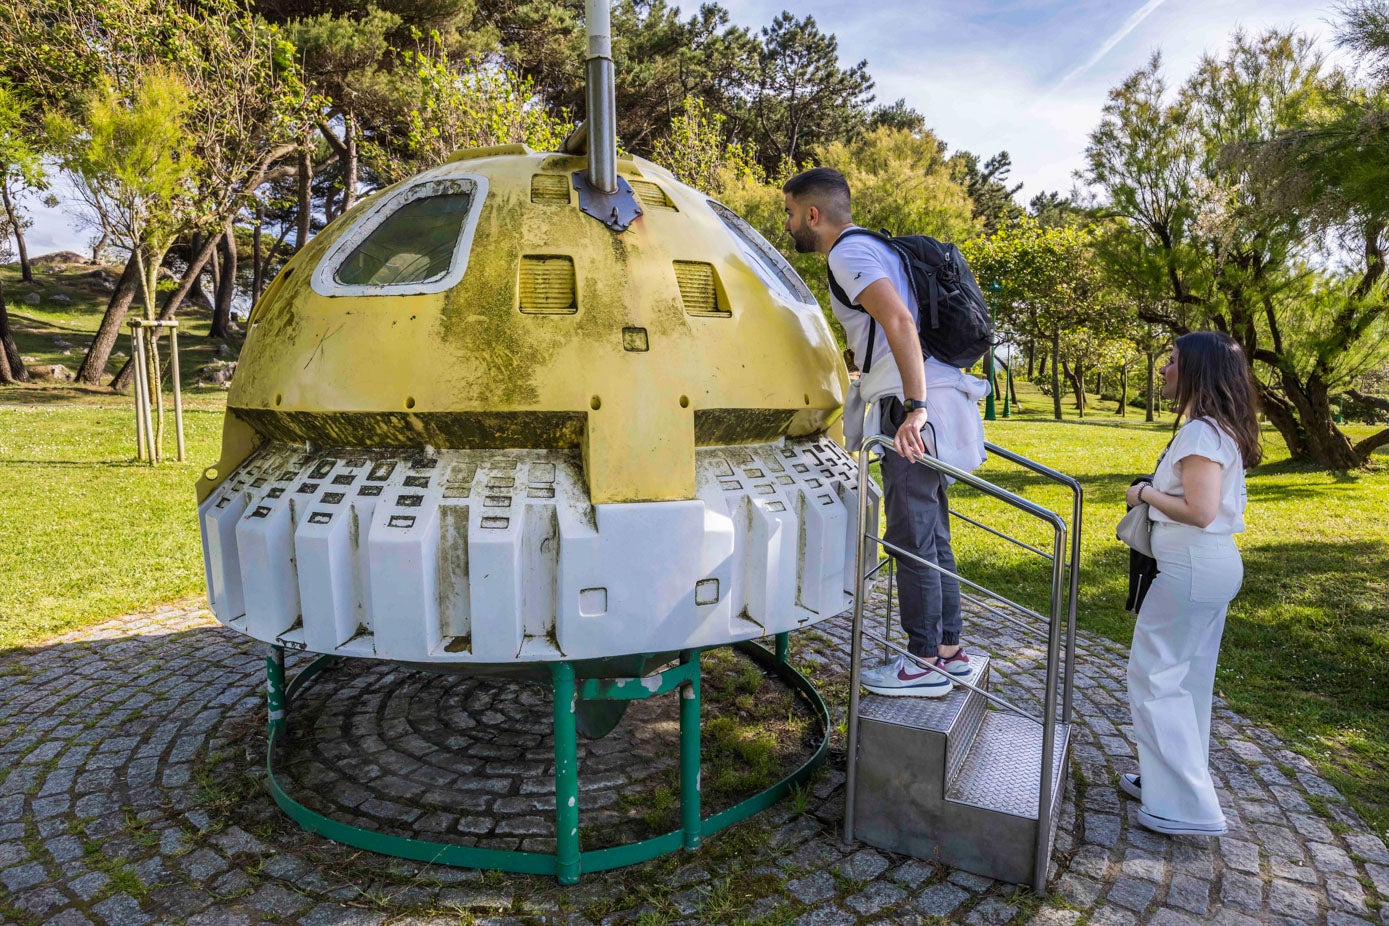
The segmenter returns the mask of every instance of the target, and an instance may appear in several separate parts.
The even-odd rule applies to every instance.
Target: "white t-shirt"
[[[902,298],[915,321],[918,315],[917,302],[903,261],[890,246],[868,235],[855,234],[837,243],[828,257],[829,268],[837,282],[851,301],[856,302],[864,289],[877,280],[886,278]],[[847,342],[854,353],[855,364],[862,370],[867,362],[867,347],[871,318],[866,312],[841,303],[831,292],[832,311],[845,330]],[[872,365],[876,366],[880,361],[892,362],[890,346],[879,325],[874,341]]]
[[[1246,489],[1243,462],[1236,442],[1223,428],[1208,419],[1194,419],[1182,426],[1160,458],[1154,474],[1153,485],[1155,489],[1166,494],[1184,497],[1182,482],[1182,461],[1189,456],[1200,456],[1214,461],[1221,466],[1221,487],[1219,507],[1215,519],[1202,530],[1208,534],[1231,534],[1245,530],[1243,515],[1246,505]],[[1150,515],[1154,521],[1178,523],[1151,506]]]

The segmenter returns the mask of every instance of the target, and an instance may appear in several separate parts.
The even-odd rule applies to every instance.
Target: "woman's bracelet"
[[[1139,484],[1139,489],[1137,495],[1137,497],[1140,503],[1144,503],[1143,494],[1144,489],[1149,487],[1151,485],[1145,482]]]

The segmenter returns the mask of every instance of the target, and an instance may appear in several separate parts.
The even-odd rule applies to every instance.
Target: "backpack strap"
[[[833,296],[847,307],[868,314],[860,304],[853,302],[839,284],[828,264],[828,259],[826,267],[829,288]],[[871,371],[877,327],[876,320],[870,314],[870,324],[867,348],[867,355],[861,368],[861,374],[865,376]],[[846,238],[855,235],[867,235],[891,245],[890,237],[859,227],[854,227],[843,232],[832,246],[830,251]]]

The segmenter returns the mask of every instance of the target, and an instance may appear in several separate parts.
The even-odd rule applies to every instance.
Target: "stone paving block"
[[[37,920],[46,918],[56,913],[70,903],[70,898],[51,885],[45,885],[25,890],[7,897],[7,905],[21,912],[31,919]]]
[[[993,887],[996,883],[994,880],[964,871],[956,870],[950,873],[947,880],[970,891],[977,892],[985,891]]]
[[[857,921],[857,917],[834,905],[829,905],[815,909],[797,918],[794,922],[795,926],[853,926]]]
[[[1269,908],[1304,922],[1312,922],[1320,917],[1318,896],[1315,892],[1303,885],[1275,878],[1269,886]]]
[[[1122,869],[1124,875],[1161,883],[1167,880],[1168,868],[1166,860],[1159,856],[1146,850],[1136,849],[1130,849],[1125,853]]]
[[[1028,926],[1074,926],[1083,914],[1079,911],[1049,907],[1045,907],[1038,911],[1036,915],[1027,921]]]
[[[934,867],[928,863],[917,860],[910,860],[891,872],[889,877],[909,888],[915,888],[934,874]]]
[[[852,881],[868,881],[878,876],[889,867],[889,862],[873,849],[864,849],[850,856],[839,863],[837,870],[840,874]]]
[[[1125,877],[1120,879],[1111,886],[1107,894],[1108,900],[1130,910],[1141,913],[1153,900],[1156,895],[1156,886],[1150,882],[1129,877]]]
[[[1370,913],[1366,900],[1364,887],[1355,877],[1334,876],[1326,879],[1327,897],[1333,909],[1366,915]]]
[[[806,904],[814,904],[832,897],[837,893],[837,885],[831,873],[821,871],[806,877],[788,882],[787,888],[792,897]]]
[[[1333,911],[1326,917],[1326,923],[1330,926],[1373,926],[1372,921],[1353,915],[1338,911]]]
[[[1188,915],[1169,909],[1164,908],[1158,910],[1147,922],[1148,926],[1200,926],[1201,921]]]
[[[1018,913],[1018,908],[997,897],[989,897],[974,907],[968,914],[965,919],[966,926],[1002,926],[1013,921]]]
[[[916,907],[927,915],[944,917],[956,909],[971,896],[968,892],[951,883],[939,883],[927,887],[918,894],[915,901]]]
[[[1251,912],[1258,912],[1263,907],[1264,883],[1260,878],[1233,871],[1226,871],[1222,876],[1219,895],[1224,905]]]
[[[30,862],[8,868],[0,872],[0,882],[9,892],[13,893],[42,883],[48,878],[42,865],[36,862]]]
[[[1372,834],[1364,833],[1351,833],[1344,836],[1345,841],[1351,852],[1363,860],[1384,865],[1389,865],[1389,850],[1382,839]]]
[[[91,926],[92,920],[79,910],[72,908],[60,912],[44,922],[43,926]]]
[[[1212,887],[1210,882],[1182,874],[1175,874],[1172,879],[1165,904],[1202,916],[1209,912]]]
[[[1107,906],[1097,910],[1089,919],[1089,926],[1134,926],[1138,921],[1137,916],[1133,913],[1118,907],[1111,907]]]
[[[1310,863],[1296,862],[1282,858],[1277,857],[1270,859],[1270,870],[1275,877],[1312,884],[1316,883],[1318,877],[1315,869]]]
[[[872,883],[862,891],[849,897],[844,901],[845,905],[861,915],[871,915],[885,908],[892,907],[907,897],[907,892],[901,888],[882,881]]]
[[[78,897],[84,901],[90,901],[95,897],[110,883],[111,879],[105,872],[93,871],[69,881],[67,886]]]
[[[1227,837],[1219,837],[1219,841],[1221,855],[1226,865],[1239,871],[1255,874],[1260,873],[1259,854],[1259,847],[1255,844]]]
[[[126,894],[117,894],[94,905],[91,911],[109,926],[142,926],[155,920],[143,911],[138,901]]]

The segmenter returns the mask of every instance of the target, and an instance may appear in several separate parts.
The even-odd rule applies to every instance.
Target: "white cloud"
[[[1065,75],[1052,89],[1056,90],[1065,86],[1091,69],[1142,23],[1147,17],[1168,0],[1149,0],[1140,9],[1136,11],[1111,35],[1104,42],[1087,61]]]

